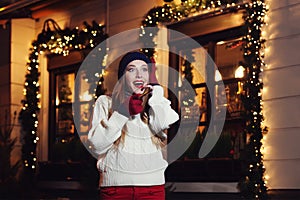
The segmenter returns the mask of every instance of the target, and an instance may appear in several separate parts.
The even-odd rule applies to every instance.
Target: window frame
[[[167,29],[175,30],[187,35],[196,41],[202,46],[208,46],[208,55],[214,60],[216,60],[216,48],[217,42],[222,41],[231,40],[243,37],[245,26],[243,17],[244,9],[240,8],[234,11],[228,9],[222,13],[217,13],[213,15],[209,14],[199,16],[190,18],[181,22],[167,25]],[[242,172],[242,158],[235,160],[217,160],[207,159],[193,160],[180,160],[176,161],[169,166],[166,172],[167,181],[218,181],[238,181]],[[177,77],[174,71],[179,71],[180,59],[178,55],[172,52],[178,52],[182,49],[175,49],[178,43],[184,42],[185,38],[174,38],[170,32],[168,40],[171,51],[169,54],[169,66],[176,70],[169,70],[169,91],[168,95],[175,110],[179,112],[179,101],[174,93],[178,93],[179,87],[178,89]],[[193,84],[191,85],[194,89],[202,87],[207,87],[205,84],[208,83],[214,86],[218,84],[214,79],[215,70],[213,69],[206,68],[207,73],[210,74],[207,78],[206,83]],[[170,142],[176,134],[177,130],[177,124],[176,126],[171,127],[168,133],[168,139]],[[213,166],[224,165],[224,169],[218,169],[217,175],[215,175],[216,171],[212,171],[217,168]],[[208,97],[206,101],[209,108],[214,99],[208,98],[209,95],[205,95]],[[239,80],[237,79],[224,80],[224,85]],[[199,122],[199,126],[209,126],[209,121],[203,123]],[[241,118],[233,123],[242,123],[246,122]],[[210,28],[203,28],[204,25],[211,23]],[[209,111],[207,117],[208,121],[210,118]],[[195,171],[198,170],[203,169],[202,172]],[[210,95],[214,98],[216,95]],[[227,21],[223,24],[221,23]]]

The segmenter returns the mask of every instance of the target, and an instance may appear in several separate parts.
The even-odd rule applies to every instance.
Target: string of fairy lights
[[[145,27],[155,27],[163,23],[171,23],[176,22],[191,16],[203,14],[208,13],[222,13],[226,9],[233,8],[238,9],[245,4],[243,0],[209,0],[211,1],[205,0],[181,0],[181,4],[177,4],[171,0],[169,0],[162,6],[155,7],[149,10],[142,21],[140,29],[140,38],[143,43],[149,48],[144,49],[144,53],[151,57],[155,56],[154,55],[155,48],[154,37],[158,34],[158,29],[145,29]]]
[[[265,41],[262,37],[262,28],[266,25],[265,21],[265,17],[268,9],[264,1],[254,1],[245,7],[247,14],[245,18],[247,33],[244,38],[245,43],[244,48],[244,55],[246,72],[246,80],[244,84],[245,94],[244,99],[244,103],[246,110],[246,117],[247,123],[246,132],[250,137],[247,145],[248,149],[247,159],[248,171],[247,171],[243,181],[240,185],[241,189],[247,197],[258,199],[267,199],[267,189],[265,175],[264,176],[265,168],[263,161],[263,156],[262,152],[263,148],[262,142],[263,136],[267,132],[267,128],[263,126],[262,101],[262,90],[263,86],[261,74],[265,65],[264,60],[264,45]]]
[[[238,185],[242,195],[248,198],[255,199],[267,199],[267,192],[266,181],[264,176],[265,168],[263,164],[262,145],[263,134],[267,133],[267,128],[263,126],[262,101],[262,87],[261,72],[265,64],[263,60],[264,52],[264,45],[265,41],[262,37],[262,29],[265,24],[265,16],[267,12],[267,7],[264,0],[250,0],[246,1],[236,0],[182,0],[180,4],[173,3],[173,0],[165,0],[165,5],[152,8],[145,16],[140,29],[140,40],[149,48],[143,50],[149,57],[153,57],[155,53],[155,46],[154,37],[158,34],[158,29],[145,29],[145,27],[157,27],[159,24],[177,22],[187,17],[209,13],[221,13],[226,9],[239,9],[242,5],[245,10],[245,23],[246,31],[243,40],[244,54],[246,73],[243,101],[246,111],[246,128],[245,133],[250,137],[247,145],[246,168],[245,177],[242,178]]]
[[[27,63],[27,70],[25,78],[24,88],[23,90],[24,98],[21,102],[23,106],[19,116],[21,120],[23,138],[22,153],[22,158],[24,166],[24,171],[30,178],[34,177],[34,174],[37,167],[37,162],[36,147],[39,140],[38,133],[38,116],[41,105],[40,100],[41,96],[40,91],[39,78],[40,74],[39,69],[39,55],[46,53],[54,54],[58,54],[66,56],[72,51],[87,49],[92,49],[108,37],[105,31],[105,26],[97,23],[94,20],[91,25],[86,22],[83,23],[83,29],[76,27],[72,30],[68,28],[61,30],[57,23],[53,19],[49,19],[44,22],[44,26],[42,32],[38,35],[37,39],[32,42],[32,46],[30,49],[29,59]],[[95,73],[95,77],[87,77],[86,81],[92,84],[95,84],[97,89],[97,85],[101,85],[103,74],[97,72],[103,72],[103,69],[102,65],[96,65],[99,67],[94,67]]]

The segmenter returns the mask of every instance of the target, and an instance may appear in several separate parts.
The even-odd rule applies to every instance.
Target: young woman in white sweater
[[[159,85],[150,85],[152,63],[148,57],[142,53],[138,52],[129,52],[123,56],[119,64],[118,77],[118,81],[115,87],[112,97],[105,95],[100,96],[95,103],[92,121],[92,125],[88,137],[92,145],[94,151],[98,156],[97,166],[100,174],[100,180],[99,182],[101,199],[129,199],[144,199],[161,200],[165,199],[164,185],[165,181],[164,172],[168,164],[163,157],[161,149],[166,137],[165,131],[170,125],[178,120],[178,114],[170,107],[170,101],[163,96],[163,88]]]

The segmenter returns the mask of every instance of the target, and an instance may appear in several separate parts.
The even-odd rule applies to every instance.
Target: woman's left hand
[[[143,110],[144,109],[142,104],[143,102],[142,98],[141,97],[140,98],[141,94],[135,94],[135,93],[130,97],[129,104],[129,111],[130,115],[135,115],[141,113]]]

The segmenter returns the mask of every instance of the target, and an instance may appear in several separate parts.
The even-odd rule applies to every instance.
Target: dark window
[[[169,28],[186,34],[198,42],[202,46],[189,49],[176,49],[178,42],[184,42],[185,39],[169,37],[169,47],[177,50],[178,55],[171,53],[169,65],[174,67],[179,73],[179,77],[173,77],[170,71],[169,84],[177,88],[172,91],[177,91],[177,94],[169,93],[170,98],[173,104],[182,117],[186,115],[193,115],[195,109],[200,110],[200,117],[198,129],[188,134],[195,134],[193,142],[180,158],[169,166],[166,172],[168,181],[237,181],[241,174],[241,169],[243,157],[243,152],[246,141],[243,131],[245,126],[243,115],[244,108],[241,100],[241,96],[243,92],[243,52],[242,47],[243,27],[242,10],[235,13],[225,13],[213,16],[198,17],[168,26]],[[205,158],[199,158],[198,154],[206,134],[212,134],[207,132],[210,120],[218,120],[218,109],[226,109],[225,123],[220,136],[215,146]],[[191,73],[193,78],[190,83],[197,94],[192,105],[184,105],[185,94],[184,89],[181,84],[181,78],[185,76],[190,76],[186,73]],[[187,72],[185,68],[186,55],[193,55],[192,70]],[[169,131],[170,140],[176,136],[177,132],[176,126]],[[224,84],[224,89],[220,90],[221,79]],[[208,56],[215,64],[208,64],[209,60]],[[215,116],[212,116],[212,109],[215,109]],[[208,90],[208,84],[212,85],[211,90]],[[189,111],[185,113],[183,107]]]

